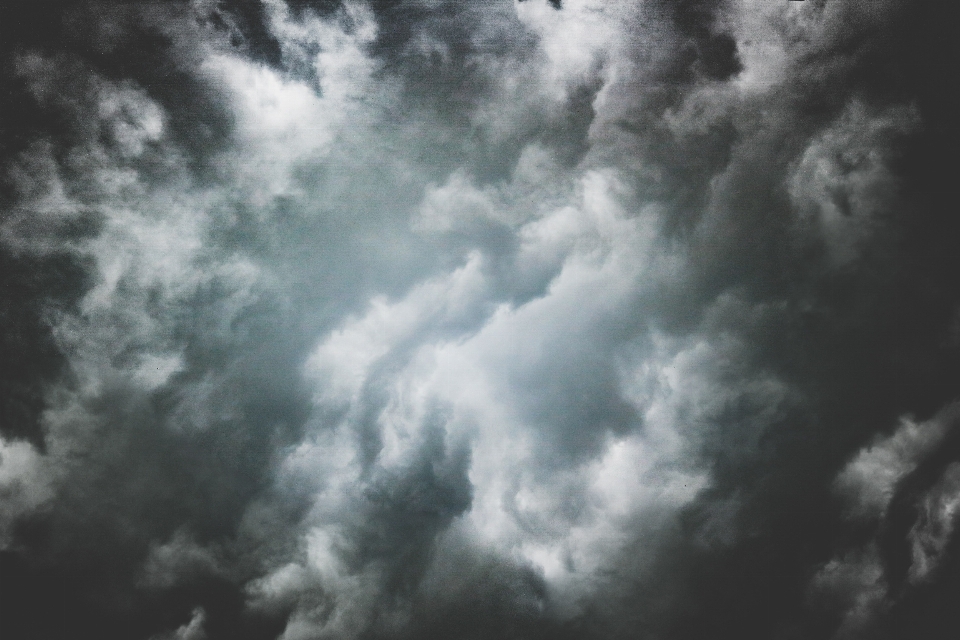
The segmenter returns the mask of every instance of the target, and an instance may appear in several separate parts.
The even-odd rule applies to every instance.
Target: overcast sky
[[[165,2],[34,0],[0,7],[0,635],[6,640],[684,640],[955,639],[960,632],[960,240],[956,198],[956,28],[934,0],[200,0]]]

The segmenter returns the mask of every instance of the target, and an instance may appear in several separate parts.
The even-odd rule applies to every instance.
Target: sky
[[[6,640],[688,640],[953,639],[960,633],[960,230],[955,192],[958,140],[954,27],[934,0],[181,0],[171,2],[36,0],[0,4],[0,635]]]

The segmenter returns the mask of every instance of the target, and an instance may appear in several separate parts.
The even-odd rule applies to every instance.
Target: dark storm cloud
[[[946,90],[930,69],[952,50],[932,3],[604,2],[289,2],[37,3],[17,15],[4,8],[0,320],[3,324],[0,556],[3,633],[16,639],[93,633],[106,638],[677,638],[719,635],[748,638],[951,637],[956,632],[957,526],[958,252],[945,168],[936,154],[957,140]]]
[[[681,558],[697,558],[688,581],[697,590],[677,598],[686,603],[686,617],[673,632],[687,637],[720,628],[739,636],[760,637],[776,632],[814,638],[832,631],[798,607],[803,600],[795,595],[810,567],[829,545],[836,517],[827,492],[839,459],[881,425],[889,430],[898,414],[914,411],[927,416],[954,398],[957,382],[956,353],[947,336],[955,306],[955,269],[945,264],[935,241],[920,255],[898,243],[932,224],[947,243],[955,242],[957,226],[940,216],[928,196],[904,187],[901,174],[887,174],[878,162],[893,168],[923,164],[921,157],[900,155],[913,146],[933,144],[933,132],[915,124],[928,118],[887,112],[869,129],[857,132],[859,115],[840,115],[828,105],[862,100],[861,113],[884,114],[884,105],[903,88],[889,81],[878,94],[876,86],[859,85],[863,73],[894,54],[866,37],[853,16],[844,16],[834,41],[825,42],[828,52],[854,41],[853,52],[838,59],[811,53],[791,72],[788,67],[776,81],[790,87],[792,72],[804,90],[762,100],[766,104],[738,108],[732,115],[737,134],[724,168],[711,181],[714,201],[700,211],[712,213],[706,236],[699,241],[708,291],[735,283],[746,300],[776,303],[766,321],[746,331],[747,340],[760,346],[761,363],[795,387],[804,401],[798,408],[768,424],[758,452],[746,454],[742,446],[718,450],[717,489],[691,510],[691,547],[678,552]],[[697,551],[699,529],[712,521],[713,504],[725,495],[734,498],[746,540],[716,554]],[[819,228],[809,237],[811,219],[800,218],[801,229],[782,225],[804,215],[803,202],[786,201],[783,182],[801,179],[808,162],[834,187],[804,182],[802,198],[818,198]],[[721,438],[735,438],[746,408],[733,406]],[[762,127],[740,120],[758,107],[767,111]],[[893,633],[905,638],[914,619]],[[906,283],[931,282],[922,292]],[[806,152],[789,151],[791,145],[807,146]],[[667,561],[665,571],[679,571]]]

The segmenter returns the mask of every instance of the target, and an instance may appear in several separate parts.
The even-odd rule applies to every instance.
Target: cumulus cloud
[[[248,0],[76,4],[50,1],[17,17],[4,8],[0,150],[0,409],[0,567],[4,574],[0,622],[4,637],[177,639],[769,637],[788,638],[919,637],[960,625],[947,601],[957,590],[958,495],[956,229],[936,199],[952,187],[933,153],[956,133],[930,69],[950,47],[925,3],[717,2]]]
[[[944,440],[953,436],[957,422],[957,406],[951,404],[930,420],[919,424],[905,418],[894,433],[859,451],[835,479],[835,489],[848,505],[846,517],[851,528],[869,517],[870,525],[856,537],[870,536],[857,547],[846,550],[826,563],[811,581],[810,590],[812,600],[822,607],[831,607],[840,612],[841,620],[834,637],[840,638],[886,636],[882,630],[897,605],[919,586],[933,577],[943,559],[955,525],[957,498],[957,462],[945,463],[937,453]],[[935,482],[923,478],[930,474]],[[910,529],[903,535],[904,525]]]
[[[852,514],[879,517],[884,515],[899,481],[917,466],[919,462],[939,445],[954,419],[955,408],[951,408],[938,418],[921,424],[905,419],[894,434],[859,452],[837,477],[836,484],[838,491],[845,495]]]

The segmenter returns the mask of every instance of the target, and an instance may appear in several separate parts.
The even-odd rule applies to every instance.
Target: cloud
[[[950,405],[939,412],[932,420],[919,424],[905,419],[894,433],[859,451],[836,478],[835,488],[848,504],[847,518],[850,528],[870,517],[870,526],[856,537],[869,536],[865,541],[830,560],[819,571],[810,584],[811,599],[823,608],[832,608],[840,613],[840,621],[833,638],[868,637],[885,633],[882,629],[896,614],[901,602],[910,598],[911,592],[936,576],[955,526],[957,463],[939,460],[944,441],[952,437],[956,424],[956,405]],[[935,482],[921,479],[931,473]],[[899,566],[901,558],[906,561],[906,567]]]
[[[203,609],[198,608],[193,613],[189,622],[171,633],[154,636],[155,640],[204,640],[207,636],[203,629],[206,615]]]
[[[951,424],[953,411],[948,409],[943,416],[920,425],[906,419],[893,435],[860,452],[844,469],[836,480],[836,487],[847,499],[852,515],[861,516],[883,517],[898,483],[904,476],[915,468],[919,461],[939,445]]]
[[[43,461],[35,449],[25,442],[14,440],[10,442],[0,440],[0,491],[4,497],[4,506],[0,516],[0,532],[4,546],[9,544],[13,526],[18,518],[36,510],[53,497],[48,478],[42,468]]]
[[[0,562],[11,579],[1,599],[4,636],[58,638],[94,630],[104,638],[470,638],[909,637],[960,624],[945,602],[956,592],[957,459],[956,230],[934,200],[951,188],[932,151],[952,134],[942,93],[926,84],[940,47],[927,9],[903,3],[523,1],[228,2],[43,4],[3,31],[0,151],[0,359],[0,494]]]

